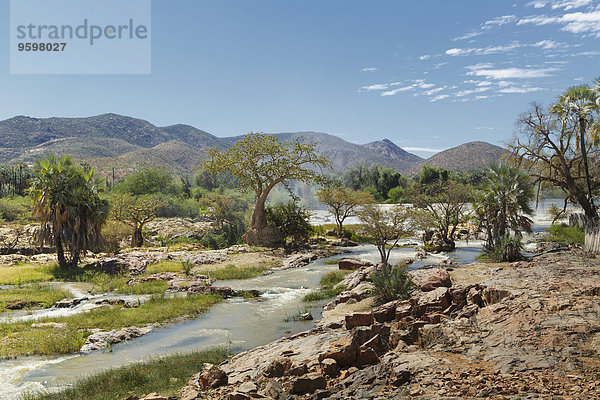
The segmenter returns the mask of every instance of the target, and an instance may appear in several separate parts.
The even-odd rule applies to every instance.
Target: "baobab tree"
[[[280,183],[289,189],[289,181],[309,182],[323,182],[322,170],[331,168],[330,160],[326,156],[320,155],[316,149],[317,143],[299,137],[291,141],[280,141],[277,136],[253,133],[246,135],[227,150],[222,150],[214,148],[208,149],[206,153],[207,158],[202,163],[202,167],[211,172],[216,173],[229,172],[235,179],[235,183],[239,189],[252,190],[256,196],[256,200],[248,229],[242,239],[248,244],[270,246],[280,244],[281,238],[276,227],[267,224],[267,220],[265,212],[265,202],[272,189]]]

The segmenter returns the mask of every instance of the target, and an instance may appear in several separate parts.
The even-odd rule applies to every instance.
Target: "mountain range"
[[[0,164],[19,162],[32,163],[35,159],[50,153],[72,155],[75,159],[85,160],[102,175],[107,175],[115,169],[117,176],[124,176],[142,166],[160,166],[182,174],[193,174],[206,148],[213,147],[224,149],[236,142],[242,136],[221,138],[189,125],[177,125],[158,127],[144,120],[113,114],[105,114],[86,118],[35,118],[19,116],[0,122]],[[497,159],[506,151],[502,148],[483,142],[472,142],[437,154],[427,160],[405,151],[387,139],[361,145],[348,142],[336,136],[317,132],[275,133],[282,140],[289,140],[300,136],[319,142],[318,151],[331,158],[335,171],[343,171],[349,167],[362,163],[372,164],[376,163],[393,168],[403,173],[415,173],[425,164],[452,169],[465,169],[480,168]]]

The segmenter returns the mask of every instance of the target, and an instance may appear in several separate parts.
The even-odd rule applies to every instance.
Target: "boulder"
[[[236,391],[236,392],[229,393],[228,397],[227,395],[227,400],[250,400],[253,398],[252,397],[244,393],[241,393]]]
[[[425,270],[419,273],[415,280],[417,280],[419,286],[422,291],[431,291],[438,287],[451,287],[452,285],[451,279],[448,273],[445,269],[439,268],[434,268]]]
[[[89,299],[88,297],[81,297],[77,298],[69,299],[64,299],[59,301],[54,304],[54,307],[59,308],[69,308],[74,307],[85,301]]]
[[[250,393],[257,392],[257,386],[254,382],[250,381],[247,381],[237,387],[237,391],[245,394]]]
[[[332,377],[336,377],[338,376],[340,372],[340,368],[336,360],[329,358],[325,358],[327,359],[322,360],[320,364],[322,374],[328,376]]]
[[[319,356],[319,360],[320,362],[328,358],[335,360],[340,367],[341,368],[347,368],[355,365],[358,356],[357,347],[352,338],[347,337],[343,337],[332,343],[327,351]]]
[[[363,267],[366,267],[374,265],[371,262],[352,259],[343,259],[338,262],[338,266],[340,270],[357,270]]]
[[[358,326],[371,326],[374,322],[374,318],[372,313],[354,313],[356,314],[346,315],[345,318],[345,323],[346,329],[350,330],[351,329]]]
[[[420,315],[431,312],[442,311],[446,310],[450,306],[452,298],[449,289],[446,287],[439,287],[434,290],[426,293],[422,295],[418,298],[418,305],[420,309]]]
[[[163,252],[141,252],[137,251],[135,252],[123,253],[111,258],[107,258],[102,260],[85,266],[84,268],[87,269],[99,270],[105,273],[116,275],[117,274],[127,273],[133,276],[143,274],[145,271],[147,266],[153,264],[157,263],[167,258],[167,254]]]
[[[204,390],[215,388],[222,386],[227,385],[228,381],[228,376],[220,367],[213,364],[204,364],[204,370],[196,376],[197,386]]]
[[[290,369],[292,365],[292,361],[287,357],[280,357],[275,358],[265,369],[263,372],[264,376],[271,378],[284,376],[285,373]]]
[[[380,362],[379,358],[376,353],[376,351],[369,347],[365,347],[360,349],[359,358],[359,364],[364,367],[364,366],[377,364]]]
[[[327,384],[326,378],[318,373],[311,373],[313,374],[308,374],[296,379],[292,384],[292,393],[299,394],[312,393],[319,389],[325,389]]]
[[[377,307],[373,309],[373,315],[375,320],[380,323],[389,322],[395,320],[396,311],[397,307],[400,302],[398,301],[392,301]]]

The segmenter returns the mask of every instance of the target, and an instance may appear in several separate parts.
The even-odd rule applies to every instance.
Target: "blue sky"
[[[500,144],[510,141],[519,113],[526,111],[533,100],[547,105],[569,86],[593,81],[600,76],[600,0],[480,1],[310,0],[306,1],[256,0],[153,0],[152,5],[152,75],[9,75],[9,34],[0,35],[0,119],[21,115],[37,117],[62,116],[86,116],[112,112],[142,118],[160,126],[184,122],[221,137],[254,131],[269,132],[319,131],[335,134],[351,142],[362,143],[388,138],[402,147],[423,156],[475,139]],[[8,26],[9,0],[0,0],[0,10]]]

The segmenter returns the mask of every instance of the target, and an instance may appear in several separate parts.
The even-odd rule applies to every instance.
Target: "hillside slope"
[[[410,173],[418,173],[424,164],[438,168],[443,168],[451,170],[468,170],[485,168],[492,162],[497,162],[501,157],[507,153],[507,149],[482,141],[473,141],[441,152],[411,167]]]
[[[181,124],[163,127],[158,127],[145,120],[114,114],[104,114],[85,118],[35,118],[19,116],[0,122],[0,163],[31,162],[50,153],[61,155],[68,154],[79,160],[86,160],[102,174],[108,174],[114,168],[118,176],[126,175],[140,166],[161,166],[180,173],[191,174],[195,171],[204,152],[208,147],[227,148],[242,137],[220,138],[189,125]],[[318,149],[322,154],[329,156],[336,171],[343,171],[351,166],[362,163],[371,164],[377,163],[404,172],[422,159],[403,150],[387,139],[363,145],[350,143],[336,136],[317,132],[275,133],[282,140],[290,140],[301,136],[319,142]]]

